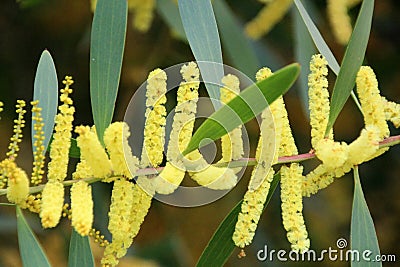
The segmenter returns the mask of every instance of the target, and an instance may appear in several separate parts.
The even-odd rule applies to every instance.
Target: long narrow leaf
[[[200,257],[197,265],[198,267],[205,266],[223,266],[230,256],[235,249],[235,245],[232,240],[232,236],[234,232],[237,219],[239,213],[241,209],[241,205],[243,201],[242,199],[230,212],[219,226]],[[274,175],[274,176],[266,201],[264,205],[264,210],[265,210],[276,188],[279,183],[280,178],[280,174],[278,173]]]
[[[254,77],[257,71],[260,67],[260,63],[249,39],[245,36],[243,28],[229,7],[224,0],[213,1],[214,11],[220,31],[222,44],[234,66],[249,77]]]
[[[363,0],[361,7],[354,29],[348,44],[338,76],[336,80],[332,95],[329,118],[326,131],[326,135],[329,132],[348,98],[354,86],[357,73],[363,61],[367,46],[371,28],[372,18],[374,6],[374,0]]]
[[[94,261],[92,253],[89,242],[89,238],[87,236],[83,237],[78,233],[74,230],[72,230],[71,238],[70,242],[68,262],[68,267],[79,267],[83,266],[88,267],[94,266]]]
[[[212,100],[215,110],[221,106],[220,102],[214,100],[219,100],[220,90],[216,84],[219,84],[224,74],[222,62],[222,56],[221,47],[216,20],[214,14],[210,0],[179,0],[178,4],[183,26],[192,51],[198,64],[209,95]],[[209,64],[208,62],[220,63],[218,64]]]
[[[33,100],[39,100],[39,105],[42,109],[42,116],[44,125],[43,127],[44,137],[43,144],[44,148],[43,153],[45,153],[51,137],[53,130],[57,110],[58,96],[58,83],[56,70],[55,65],[52,58],[50,54],[46,49],[42,53],[38,64],[34,82],[34,91]],[[37,148],[33,146],[34,142],[34,138],[33,138],[36,133],[33,126],[33,121],[32,123],[32,144],[33,152],[35,152]]]
[[[27,223],[20,209],[17,205],[16,209],[17,223],[18,240],[20,253],[22,261],[24,267],[35,267],[39,266],[44,267],[50,266],[49,262],[45,255],[41,246],[34,235],[31,229]]]
[[[98,0],[93,21],[91,35],[90,62],[90,92],[93,116],[94,121],[99,139],[102,140],[104,131],[111,122],[113,115],[114,109],[119,83],[125,41],[127,18],[127,0]]]
[[[281,69],[268,78],[250,86],[244,90],[236,97],[226,105],[214,113],[208,118],[202,124],[195,133],[183,154],[185,155],[198,148],[200,144],[203,146],[213,141],[218,139],[238,126],[247,122],[262,112],[270,104],[289,89],[297,78],[300,71],[300,67],[296,62]]]
[[[382,263],[378,261],[375,261],[375,256],[380,255],[380,251],[378,241],[375,230],[374,224],[365,199],[362,189],[358,172],[358,168],[354,168],[354,184],[355,182],[354,193],[351,223],[351,251],[358,251],[360,255],[359,259],[353,259],[351,263],[351,267],[378,267],[382,266]],[[371,251],[370,255],[366,255],[372,260],[368,260],[363,257],[363,252],[367,250]]]

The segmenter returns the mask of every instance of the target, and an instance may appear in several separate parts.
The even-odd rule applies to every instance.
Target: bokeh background
[[[75,125],[92,123],[89,93],[89,60],[90,32],[92,16],[89,0],[31,0],[18,3],[14,0],[0,0],[0,98],[5,104],[0,123],[0,151],[6,152],[9,138],[12,134],[12,123],[16,99],[32,100],[33,84],[37,63],[43,50],[48,48],[55,62],[59,81],[66,75],[72,75],[75,81],[73,94],[76,110]],[[121,266],[193,266],[221,221],[244,194],[249,175],[248,169],[239,185],[223,198],[206,206],[194,208],[177,208],[154,201],[150,211],[129,253],[121,262]],[[174,35],[156,8],[153,22],[148,32],[142,33],[133,29],[129,23],[119,92],[115,109],[115,120],[121,120],[130,98],[147,77],[148,72],[158,67],[165,68],[175,64],[194,60],[189,45]],[[374,220],[382,254],[395,254],[400,262],[399,244],[400,240],[400,201],[398,192],[400,188],[400,146],[396,146],[382,156],[360,166],[360,174],[365,196]],[[336,248],[336,239],[345,238],[349,243],[353,181],[351,175],[346,175],[315,196],[304,199],[304,214],[313,249],[319,251],[329,247]],[[400,68],[398,63],[400,59],[400,2],[393,0],[376,0],[371,36],[367,50],[366,61],[374,68],[379,81],[381,93],[391,100],[400,101]],[[290,249],[281,221],[279,191],[277,190],[261,220],[253,244],[246,249],[247,258],[237,259],[237,249],[225,266],[349,266],[346,262],[301,263],[285,262],[273,262],[263,263],[256,260],[256,253],[266,245],[272,249]],[[261,62],[274,70],[295,61],[294,50],[293,18],[289,12],[279,24],[259,42],[271,58],[260,58]],[[54,266],[67,266],[70,223],[64,219],[56,229],[42,230],[36,215],[25,213]],[[16,229],[15,209],[0,206],[0,266],[20,266]],[[303,153],[310,151],[310,143],[308,119],[300,95],[300,88],[297,84],[285,96],[289,116],[299,151]],[[357,137],[363,125],[362,117],[350,99],[334,126],[336,140],[350,141]],[[340,63],[345,48],[336,42],[326,18],[326,1],[310,1],[315,7],[314,16],[323,35]],[[108,237],[106,228],[110,189],[109,185],[95,184],[94,188],[95,196],[95,225]],[[227,3],[240,21],[245,22],[255,16],[262,5],[255,0],[247,1],[232,0]],[[18,161],[23,168],[29,171],[32,165],[32,156],[28,125]],[[254,149],[258,135],[257,123],[251,122],[246,125]],[[94,243],[92,247],[96,258],[101,258],[102,250]],[[317,162],[306,162],[305,167],[308,172]],[[354,21],[359,8],[350,12]],[[399,130],[391,128],[392,135],[400,134]],[[330,91],[335,80],[330,75]],[[224,57],[224,63],[231,64],[230,58]],[[398,266],[394,263],[384,263],[384,266]],[[128,19],[132,21],[132,13]]]

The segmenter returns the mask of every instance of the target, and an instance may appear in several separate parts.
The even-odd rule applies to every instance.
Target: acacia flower
[[[147,80],[146,93],[146,111],[145,116],[146,118],[144,132],[144,139],[140,163],[143,167],[147,167],[151,166],[156,167],[161,163],[163,159],[164,139],[165,135],[166,111],[164,104],[166,103],[166,83],[167,77],[165,72],[160,69],[156,69],[150,73]]]
[[[146,32],[150,28],[153,18],[154,9],[156,4],[156,0],[128,0],[128,7],[129,11],[133,12],[134,16],[132,22],[132,26],[136,29],[142,32]]]
[[[75,230],[82,236],[87,236],[92,228],[93,218],[93,207],[92,192],[91,188],[89,184],[83,181],[78,181],[72,185],[70,190],[71,198],[71,223]]]
[[[220,162],[229,162],[232,160],[237,160],[243,157],[244,152],[243,149],[242,130],[242,126],[240,125],[229,133],[221,137],[222,158]],[[221,95],[220,99],[222,103],[226,104],[236,97],[240,92],[240,81],[235,75],[229,74],[222,78],[222,82],[225,86],[220,89]],[[242,168],[238,168],[239,171]]]
[[[157,178],[155,178],[156,190],[158,193],[165,194],[170,194],[178,187],[184,178],[185,172],[182,160],[178,160],[181,153],[187,146],[192,135],[197,107],[198,95],[198,89],[200,84],[199,77],[200,73],[196,63],[192,62],[182,66],[180,71],[184,82],[181,82],[177,92],[177,105],[175,109],[175,113],[172,124],[172,128],[169,139],[167,151],[167,158],[168,162],[163,170]]]
[[[62,183],[57,180],[51,180],[46,183],[44,188],[42,192],[42,203],[41,210],[39,215],[41,219],[42,226],[45,228],[55,227],[58,223],[61,217],[64,200],[64,188]]]
[[[106,246],[101,263],[106,266],[116,266],[118,263],[118,259],[124,256],[132,241],[129,234],[131,231],[130,219],[133,202],[135,201],[134,196],[134,185],[125,179],[121,179],[114,182],[111,199],[111,203],[109,213],[109,221],[108,228],[112,236],[112,242]]]
[[[133,178],[130,171],[137,171],[135,170],[130,170],[130,166],[138,166],[138,159],[132,155],[131,149],[128,143],[128,139],[130,135],[129,126],[124,122],[114,122],[108,126],[104,133],[104,141],[112,166],[114,174],[118,175],[122,175],[127,178]],[[127,161],[130,165],[128,167]]]
[[[353,5],[354,5],[361,0],[356,1],[352,0],[351,1],[347,0],[327,0],[327,12],[330,23],[335,37],[338,42],[343,45],[346,45],[348,42],[352,33],[352,28],[350,16],[348,14],[348,9]]]
[[[331,139],[321,139],[317,144],[315,148],[315,153],[318,158],[322,161],[325,166],[326,171],[331,170],[341,167],[345,163],[348,158],[348,149],[349,151],[348,145],[344,142],[336,142]]]
[[[308,77],[308,83],[309,89],[308,93],[309,99],[310,121],[311,129],[311,139],[312,147],[315,148],[320,140],[324,139],[324,136],[328,121],[330,106],[329,101],[328,82],[327,78],[328,72],[326,59],[322,55],[318,54],[312,56],[310,63],[310,73]],[[331,130],[329,138],[333,140],[333,135]]]
[[[41,111],[42,109],[38,106],[39,102],[38,100],[31,102],[32,108],[32,121],[34,121],[33,125],[33,129],[32,131],[34,143],[33,144],[34,149],[33,154],[34,158],[31,178],[31,182],[33,185],[37,185],[41,183],[43,178],[44,170],[43,170],[45,158],[45,149],[43,144],[44,136],[43,125],[44,127],[43,119],[41,115]]]
[[[267,33],[282,19],[289,9],[293,2],[293,0],[275,0],[271,1],[264,7],[261,10],[258,15],[245,25],[245,31],[248,36],[254,39],[259,39],[263,35]]]
[[[12,203],[19,205],[24,204],[28,196],[29,192],[29,180],[25,172],[20,168],[16,165],[14,161],[9,159],[4,159],[0,164],[0,168],[2,172],[8,179],[7,195],[7,199]]]
[[[390,101],[389,101],[384,97],[382,97],[382,106],[384,106],[384,110],[386,119],[387,121],[391,121],[396,128],[399,128],[400,126],[400,104]]]
[[[22,140],[23,135],[22,134],[22,130],[25,125],[24,114],[27,112],[24,108],[26,105],[24,100],[17,100],[16,108],[16,113],[18,114],[18,118],[14,121],[13,131],[14,133],[10,140],[11,141],[8,147],[9,151],[6,154],[7,157],[15,159],[18,155],[19,148],[19,144]]]
[[[72,89],[70,87],[73,83],[72,77],[66,76],[62,84],[65,84],[65,88],[60,90],[61,94],[60,97],[60,101],[64,103],[58,108],[60,112],[56,115],[55,122],[55,132],[53,135],[53,140],[51,145],[50,154],[50,158],[51,160],[48,165],[48,181],[63,181],[67,175],[67,171],[69,156],[69,152],[71,136],[73,117],[75,110],[73,106],[70,106],[73,104],[72,100],[68,95],[72,93]]]
[[[101,178],[105,178],[111,174],[111,164],[106,153],[99,140],[96,133],[88,126],[77,126],[74,131],[80,135],[77,138],[77,144],[80,149],[81,162],[83,159],[89,167],[94,177]]]

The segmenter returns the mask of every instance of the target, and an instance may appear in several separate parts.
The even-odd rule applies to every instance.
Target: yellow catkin
[[[205,169],[195,172],[189,172],[191,178],[195,181],[200,185],[211,189],[218,190],[225,190],[233,188],[236,184],[237,180],[235,173],[232,169],[228,168],[220,167],[216,167],[212,165],[208,165]]]
[[[67,175],[67,171],[69,158],[69,152],[71,136],[73,117],[75,110],[73,106],[70,106],[73,104],[72,100],[68,95],[72,93],[72,89],[70,87],[73,83],[72,77],[66,76],[62,84],[65,84],[65,88],[61,89],[60,101],[64,103],[58,108],[60,112],[56,115],[55,122],[55,132],[53,135],[53,140],[51,145],[50,156],[50,161],[48,165],[48,177],[47,175],[49,181],[63,181]]]
[[[248,36],[254,39],[258,39],[269,32],[285,15],[292,4],[294,0],[273,0],[264,7],[261,10],[258,15],[245,25],[245,31]]]
[[[225,135],[221,137],[222,162],[229,162],[232,160],[237,160],[243,157],[244,153],[243,149],[242,130],[242,126],[239,126],[231,131],[230,133]],[[229,102],[240,93],[240,83],[238,78],[235,75],[229,74],[222,78],[222,82],[225,86],[220,89],[221,94],[220,98],[222,103],[226,104]],[[242,168],[238,168],[239,171]]]
[[[144,140],[140,163],[143,167],[147,167],[151,166],[156,167],[162,162],[165,138],[166,109],[164,105],[166,102],[166,85],[167,77],[165,72],[159,68],[150,73],[147,80],[146,103],[146,111],[145,116],[146,118],[144,132]]]
[[[112,236],[112,242],[108,245],[107,245],[101,262],[103,266],[115,266],[118,264],[118,260],[125,255],[132,241],[130,234],[131,230],[130,219],[131,212],[134,201],[134,185],[130,182],[126,180],[116,180],[113,187],[109,215],[109,221],[108,228]]]
[[[400,104],[390,101],[389,101],[384,97],[382,97],[382,106],[384,106],[384,110],[386,119],[387,121],[391,121],[396,128],[399,128],[400,126]]]
[[[61,217],[64,199],[64,188],[62,183],[56,180],[54,181],[49,181],[45,186],[42,193],[42,205],[40,213],[41,223],[44,228],[50,228],[54,227],[58,224]]]
[[[81,179],[93,177],[93,174],[90,167],[84,159],[81,159],[81,160],[76,166],[75,170],[72,174],[72,178],[75,179]]]
[[[17,119],[15,120],[14,121],[13,131],[13,135],[10,139],[10,143],[8,147],[9,151],[6,154],[7,157],[15,159],[18,155],[19,149],[19,144],[22,140],[23,135],[22,132],[23,127],[24,128],[25,124],[24,115],[27,111],[24,109],[26,105],[25,101],[21,100],[17,100],[16,108],[16,112],[18,115]]]
[[[168,162],[163,170],[156,179],[155,177],[156,191],[161,194],[170,194],[178,187],[184,178],[185,172],[182,160],[178,160],[181,153],[187,146],[192,135],[197,107],[198,95],[198,89],[200,84],[199,77],[200,73],[196,63],[192,62],[182,66],[181,73],[183,80],[178,89],[177,94],[177,105],[175,109],[175,113],[172,124],[172,128],[168,144],[167,153],[167,158]]]
[[[303,178],[302,189],[302,195],[305,196],[309,197],[313,194],[317,193],[320,189],[324,189],[334,181],[334,173],[331,171],[327,171],[325,164],[321,164],[316,167],[316,168],[306,175],[304,179]]]
[[[153,18],[154,14],[154,9],[156,4],[156,0],[128,0],[128,5],[129,11],[133,12],[134,16],[132,20],[132,27],[142,32],[147,32],[149,29],[151,25]]]
[[[348,14],[348,10],[349,4],[349,0],[327,0],[327,12],[330,23],[335,37],[338,42],[343,45],[346,45],[348,42],[352,33],[352,28],[350,16]]]
[[[317,157],[322,161],[325,166],[326,170],[332,170],[341,167],[346,161],[348,157],[348,145],[343,142],[336,142],[331,139],[321,139],[317,144],[315,148],[315,152]]]
[[[83,236],[87,236],[92,228],[93,218],[93,206],[92,191],[90,185],[83,181],[79,181],[73,184],[70,191],[71,197],[71,223],[74,228],[79,234]]]
[[[20,207],[24,209],[28,209],[30,211],[34,213],[40,213],[41,205],[41,194],[36,194],[38,195],[28,195],[27,199],[26,199],[25,203],[21,204]]]
[[[13,161],[5,161],[2,167],[6,170],[8,178],[7,198],[10,202],[15,204],[20,205],[24,204],[28,196],[29,192],[29,180],[25,172],[21,168],[17,167]]]
[[[132,178],[131,171],[127,163],[129,162],[137,167],[139,163],[137,158],[132,155],[131,149],[128,143],[128,139],[130,135],[129,126],[124,122],[115,122],[108,126],[104,133],[104,142],[111,161],[112,167],[114,174],[118,175],[122,175],[127,178]]]
[[[308,77],[308,83],[309,89],[308,93],[309,99],[310,121],[311,129],[311,143],[313,148],[317,147],[318,142],[324,138],[325,132],[327,126],[329,114],[330,106],[329,101],[328,82],[327,78],[328,72],[326,59],[322,55],[318,54],[312,56],[310,63],[310,73]],[[331,139],[333,139],[333,134],[331,130],[329,137]]]
[[[303,177],[302,175],[303,167],[296,163],[292,163],[290,167],[282,166],[280,171],[281,175],[281,195],[282,219],[284,227],[287,232],[287,237],[291,245],[292,250],[303,252],[308,250],[310,245],[310,240],[309,240],[302,213],[303,206],[302,203],[302,181]]]
[[[359,137],[355,140],[349,145],[349,150],[348,161],[352,166],[360,164],[371,159],[371,157],[375,155],[379,148],[380,132],[379,128],[373,125],[367,125],[361,132]]]
[[[44,125],[42,116],[41,115],[41,108],[38,106],[40,101],[36,100],[31,102],[32,108],[32,120],[34,121],[33,128],[33,144],[34,150],[33,154],[34,158],[31,179],[31,184],[36,185],[41,184],[44,172],[43,167],[44,169],[45,153],[45,149],[43,144],[44,138],[44,133],[43,129]]]
[[[96,133],[87,126],[77,126],[74,131],[80,135],[77,138],[77,144],[80,149],[81,161],[85,160],[91,171],[94,177],[99,178],[105,178],[111,174],[111,164],[106,153],[99,140]]]

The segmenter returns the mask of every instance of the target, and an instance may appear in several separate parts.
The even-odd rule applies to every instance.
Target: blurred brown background
[[[33,93],[33,84],[37,63],[43,50],[48,48],[55,62],[59,81],[66,75],[72,75],[75,81],[73,98],[77,109],[75,124],[92,124],[89,90],[89,63],[90,29],[92,17],[89,0],[34,0],[24,2],[32,5],[19,5],[15,0],[1,0],[0,5],[0,99],[6,104],[0,123],[0,151],[6,152],[13,125],[15,99],[31,100]],[[219,224],[244,193],[248,179],[249,169],[238,186],[222,199],[206,206],[195,208],[176,208],[155,201],[129,254],[123,266],[193,266]],[[121,120],[130,98],[146,77],[149,71],[157,67],[165,68],[174,64],[193,60],[189,45],[174,38],[166,24],[156,11],[150,31],[144,34],[134,30],[129,23],[119,93],[116,106],[115,120]],[[365,196],[374,220],[382,254],[396,254],[399,262],[400,222],[400,201],[398,192],[400,188],[400,146],[396,146],[382,156],[360,167],[360,173]],[[304,200],[304,214],[313,249],[318,251],[330,247],[336,248],[336,240],[343,237],[349,241],[353,184],[351,175],[347,175],[313,197]],[[366,58],[377,74],[381,91],[388,99],[400,102],[400,68],[398,63],[400,59],[400,2],[393,0],[376,0],[372,31]],[[246,249],[247,258],[237,259],[235,251],[226,266],[299,266],[301,263],[279,262],[260,263],[256,259],[256,253],[266,245],[274,249],[289,249],[280,217],[280,200],[278,190],[259,224],[256,237],[252,245]],[[27,215],[54,266],[66,266],[70,229],[69,222],[65,220],[56,229],[43,231],[36,216]],[[20,266],[14,209],[0,206],[0,266]],[[272,52],[278,59],[279,67],[294,61],[293,21],[289,13],[262,41],[269,46]],[[296,86],[285,97],[291,123],[300,152],[304,153],[309,151],[309,125]],[[335,125],[336,140],[350,141],[357,137],[363,125],[362,117],[350,99]],[[96,213],[95,225],[106,233],[107,213],[110,189],[108,185],[95,185]],[[335,42],[325,15],[326,1],[313,1],[317,8],[318,25],[339,62],[345,49]],[[261,6],[260,2],[235,0],[228,3],[242,21],[247,21],[257,13]],[[26,128],[26,136],[17,162],[25,169],[30,170],[32,161],[29,132]],[[346,262],[327,262],[321,263],[303,263],[302,266],[349,266]],[[248,129],[254,149],[258,132],[255,123],[248,123]],[[94,243],[93,248],[96,256],[101,258],[101,250]],[[307,171],[315,165],[315,161],[305,165]],[[354,19],[357,13],[356,8],[351,14]],[[392,127],[392,135],[400,133]],[[396,264],[384,263],[384,266],[396,266]],[[331,90],[334,83],[331,76]]]

